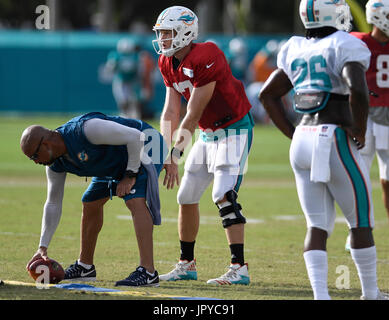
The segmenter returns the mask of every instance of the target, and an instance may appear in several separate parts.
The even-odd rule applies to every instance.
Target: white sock
[[[328,277],[328,269],[327,252],[322,250],[309,250],[304,253],[304,258],[307,270],[308,276],[310,280],[311,286],[313,290],[315,300],[329,300],[331,299],[328,292],[328,283],[327,285]]]
[[[89,269],[93,266],[88,264],[82,263],[79,259],[77,260],[79,265],[80,265],[86,269]]]
[[[376,248],[377,247],[373,246],[368,248],[356,249],[351,248],[350,252],[353,260],[356,266],[360,280],[362,289],[362,295],[368,298],[375,299],[377,295],[378,291],[377,283],[376,266],[376,259],[377,261],[376,252]]]

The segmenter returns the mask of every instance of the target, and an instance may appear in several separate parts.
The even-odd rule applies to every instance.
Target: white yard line
[[[36,237],[40,238],[40,234],[30,233],[20,233],[16,232],[0,231],[0,235],[9,236],[21,236]],[[59,236],[55,238],[67,240],[76,240],[76,238],[69,236]]]

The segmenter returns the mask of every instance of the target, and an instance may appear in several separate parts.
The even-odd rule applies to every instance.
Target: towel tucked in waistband
[[[319,125],[316,133],[312,155],[311,164],[310,180],[313,182],[328,182],[330,179],[330,164],[329,166],[330,155],[334,132],[337,127],[336,125],[330,125],[327,124],[323,125]]]

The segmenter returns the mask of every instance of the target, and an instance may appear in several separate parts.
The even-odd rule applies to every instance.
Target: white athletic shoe
[[[363,296],[361,296],[360,300],[389,300],[389,295],[387,293],[383,293],[378,290],[377,295],[377,297],[375,298],[371,298]]]
[[[229,270],[223,275],[218,278],[208,280],[206,284],[225,285],[237,284],[248,285],[250,282],[250,280],[248,272],[248,265],[246,262],[242,267],[241,265],[237,263],[238,264],[232,264],[229,266]]]
[[[181,260],[176,264],[174,269],[170,272],[159,276],[159,279],[163,281],[168,281],[189,280],[197,280],[196,261],[195,259],[191,261],[183,260]]]

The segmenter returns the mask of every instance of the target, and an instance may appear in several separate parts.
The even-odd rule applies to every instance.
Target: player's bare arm
[[[166,94],[164,106],[161,117],[160,123],[160,127],[161,133],[165,140],[170,149],[173,134],[177,129],[179,125],[180,121],[181,98],[181,94],[172,87],[166,87]]]
[[[204,110],[210,101],[214,91],[216,84],[216,80],[198,88],[194,88],[187,106],[187,112],[182,122],[177,135],[177,140],[175,145],[179,150],[183,151],[189,142],[188,139],[185,139],[185,132],[189,131],[192,135],[197,127]]]
[[[175,142],[174,148],[179,151],[183,152],[183,151],[189,142],[196,128],[204,110],[205,109],[213,94],[215,88],[216,82],[214,81],[201,87],[193,89],[187,108],[187,112],[178,130],[176,144]],[[174,188],[175,183],[179,186],[179,177],[177,161],[179,160],[174,155],[170,154],[165,164],[166,174],[163,184],[169,189]]]
[[[279,128],[281,132],[289,138],[292,139],[295,128],[293,124],[289,121],[286,115],[285,108],[281,98],[289,92],[293,87],[293,86],[288,77],[282,69],[278,69],[273,72],[265,83],[259,95],[259,98],[275,125]]]
[[[165,102],[161,117],[160,126],[161,133],[165,140],[169,149],[172,143],[173,134],[177,129],[179,125],[180,121],[181,96],[174,88],[170,87],[166,87],[166,93]],[[165,175],[163,185],[167,187],[167,189],[172,189],[175,183],[179,184],[178,167],[176,163],[172,163],[170,156],[166,160],[163,168],[165,169]]]
[[[349,135],[353,138],[356,143],[358,148],[361,149],[365,143],[366,123],[368,115],[369,102],[368,89],[366,81],[365,72],[361,64],[354,62],[350,62],[344,65],[342,72],[342,76],[350,90],[350,103],[353,121],[353,124],[351,128],[345,128]]]

